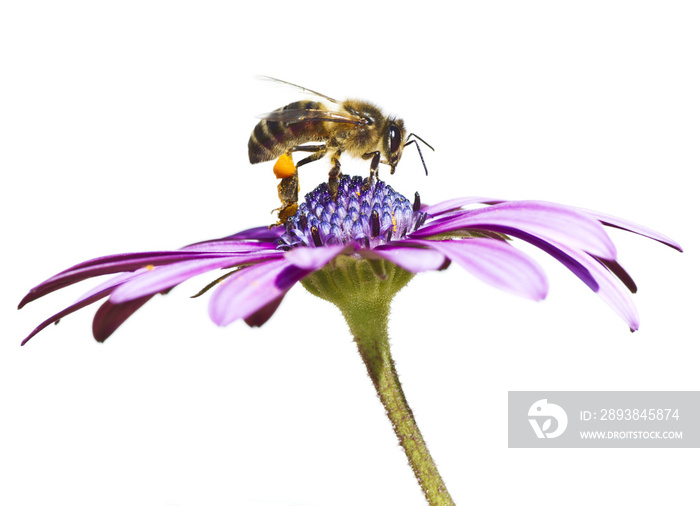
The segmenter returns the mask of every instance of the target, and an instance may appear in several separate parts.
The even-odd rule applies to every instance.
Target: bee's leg
[[[334,200],[337,198],[338,186],[338,182],[341,175],[341,168],[339,158],[342,152],[342,149],[337,149],[331,156],[332,167],[329,173],[328,188],[329,186],[329,193]]]
[[[295,214],[298,208],[298,190],[299,186],[298,173],[296,170],[292,176],[282,179],[278,185],[278,196],[282,204],[283,205],[274,211],[278,211],[278,222],[273,225],[274,226],[284,224],[287,220],[287,219]]]
[[[299,161],[296,165],[297,170],[301,166],[323,158],[326,154],[328,149],[325,144],[318,145],[309,145],[293,146],[287,153],[296,152],[311,152],[311,155]],[[295,171],[295,180],[288,183],[294,184],[295,197],[293,203],[294,204],[293,213],[291,206],[287,202],[287,208],[280,211],[279,218],[281,222],[283,219],[283,214],[287,214],[287,210],[290,216],[296,213],[297,208],[296,201],[297,203],[296,196],[298,192],[299,183],[298,178],[298,173]],[[279,191],[282,191],[281,186],[284,181],[280,185]],[[280,199],[282,196],[280,192]]]
[[[293,216],[296,212],[298,207],[297,203],[299,183],[298,178],[298,172],[290,153],[286,151],[276,162],[273,169],[275,176],[281,180],[278,186],[278,195],[282,206],[272,211],[278,211],[278,221],[269,227],[281,225],[285,223],[289,217]]]
[[[361,157],[364,161],[371,158],[370,170],[370,174],[367,182],[363,185],[363,189],[369,189],[376,177],[378,180],[378,175],[377,175],[380,158],[380,152],[378,151],[364,153]]]
[[[297,168],[308,163],[315,161],[325,156],[327,152],[327,147],[324,143],[319,145],[305,145],[295,146],[290,149],[289,152],[311,152],[311,155],[301,160],[296,164]]]

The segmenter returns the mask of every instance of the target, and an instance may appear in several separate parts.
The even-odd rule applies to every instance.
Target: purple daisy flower
[[[539,265],[511,244],[513,238],[532,244],[558,260],[609,305],[634,332],[640,323],[629,292],[637,291],[634,282],[617,260],[616,249],[603,226],[616,227],[649,237],[682,251],[679,245],[665,236],[641,226],[603,214],[548,202],[461,198],[429,206],[422,205],[417,193],[412,203],[380,180],[366,189],[362,178],[341,177],[336,200],[330,196],[325,182],[310,194],[284,226],[254,228],[220,239],[196,243],[177,250],[113,255],[84,262],[53,276],[30,291],[19,306],[86,278],[109,274],[117,274],[82,296],[73,304],[41,323],[25,340],[23,344],[52,322],[106,297],[93,319],[93,337],[102,343],[129,317],[156,294],[165,293],[192,277],[212,271],[225,271],[196,295],[212,290],[208,311],[213,322],[223,326],[242,318],[249,326],[261,326],[272,316],[289,290],[299,281],[309,292],[336,305],[345,318],[383,406],[425,496],[430,504],[453,504],[405,398],[390,351],[388,335],[389,306],[394,295],[418,272],[446,269],[453,261],[489,285],[535,300],[544,299],[548,289],[546,276]]]
[[[616,227],[645,236],[682,251],[678,243],[652,230],[621,219],[587,210],[541,201],[507,201],[472,197],[460,198],[428,206],[421,204],[417,193],[413,203],[381,181],[364,190],[362,178],[343,176],[336,201],[330,197],[325,183],[306,196],[297,213],[284,226],[252,228],[224,238],[197,243],[178,250],[110,255],[80,263],[54,276],[30,290],[18,307],[86,278],[120,273],[80,297],[75,303],[44,321],[25,338],[22,345],[50,324],[105,297],[93,320],[93,336],[102,343],[132,314],[157,294],[165,293],[186,280],[211,271],[226,270],[197,295],[213,289],[208,311],[213,322],[223,326],[242,318],[249,326],[261,326],[272,316],[288,291],[300,280],[312,293],[328,299],[311,275],[336,266],[341,258],[365,260],[378,280],[399,279],[396,268],[403,272],[397,291],[416,273],[447,268],[452,261],[489,285],[538,301],[547,296],[548,282],[541,266],[511,244],[512,237],[536,246],[563,264],[617,313],[634,332],[640,324],[630,293],[637,291],[634,282],[617,260],[616,248],[602,226]],[[482,205],[472,210],[464,207]]]

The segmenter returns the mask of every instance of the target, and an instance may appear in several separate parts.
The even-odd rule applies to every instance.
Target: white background
[[[542,199],[587,207],[634,220],[670,235],[685,247],[683,254],[643,238],[612,229],[621,261],[637,281],[641,329],[635,333],[555,260],[533,251],[550,276],[550,294],[539,304],[490,289],[453,265],[447,272],[421,274],[395,299],[391,330],[394,354],[407,397],[451,493],[457,504],[499,504],[534,501],[538,504],[697,504],[697,450],[508,450],[506,393],[510,390],[699,390],[697,207],[700,125],[699,20],[697,2],[468,2],[457,8],[455,2],[264,2],[5,2],[0,10],[0,135],[3,288],[0,292],[0,502],[4,505],[230,505],[423,504],[423,499],[338,311],[296,286],[271,321],[260,330],[238,323],[219,329],[207,318],[207,297],[188,299],[208,280],[196,280],[148,303],[103,345],[91,339],[92,305],[44,331],[22,349],[18,343],[32,328],[95,284],[91,282],[50,295],[18,312],[14,308],[29,288],[70,265],[104,254],[174,248],[271,222],[270,210],[278,205],[270,164],[249,166],[245,145],[258,115],[301,97],[291,90],[254,79],[257,74],[273,75],[339,98],[354,96],[375,101],[436,147],[436,153],[424,151],[431,174],[426,178],[412,146],[389,183],[410,198],[417,189],[428,204],[467,194],[512,199]],[[324,180],[328,166],[322,161],[302,171],[304,192]],[[345,171],[363,174],[367,165],[345,161]]]

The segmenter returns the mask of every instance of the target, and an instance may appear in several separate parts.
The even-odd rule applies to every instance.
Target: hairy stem
[[[450,505],[454,504],[431,456],[404,395],[390,351],[388,329],[389,308],[393,297],[412,279],[413,274],[392,263],[381,260],[367,260],[344,256],[338,256],[333,263],[305,278],[302,283],[309,292],[336,305],[341,311],[349,326],[371,379],[416,477],[430,505]]]
[[[454,504],[431,456],[403,392],[390,351],[387,326],[388,320],[388,305],[363,304],[367,301],[357,301],[352,308],[343,309],[343,313],[352,333],[368,372],[411,467],[430,505],[450,505]]]

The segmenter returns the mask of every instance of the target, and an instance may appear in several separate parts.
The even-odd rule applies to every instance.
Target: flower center
[[[377,181],[365,190],[363,187],[365,181],[359,176],[351,177],[344,174],[339,180],[337,197],[335,200],[330,196],[327,183],[323,183],[306,195],[305,202],[301,203],[295,215],[289,218],[285,225],[286,230],[277,242],[278,249],[289,249],[300,246],[311,247],[344,244],[354,241],[359,243],[366,248],[372,248],[395,239],[400,239],[421,227],[427,218],[427,214],[420,211],[420,201],[417,193],[413,204],[404,196],[396,192],[388,185],[381,181]]]

